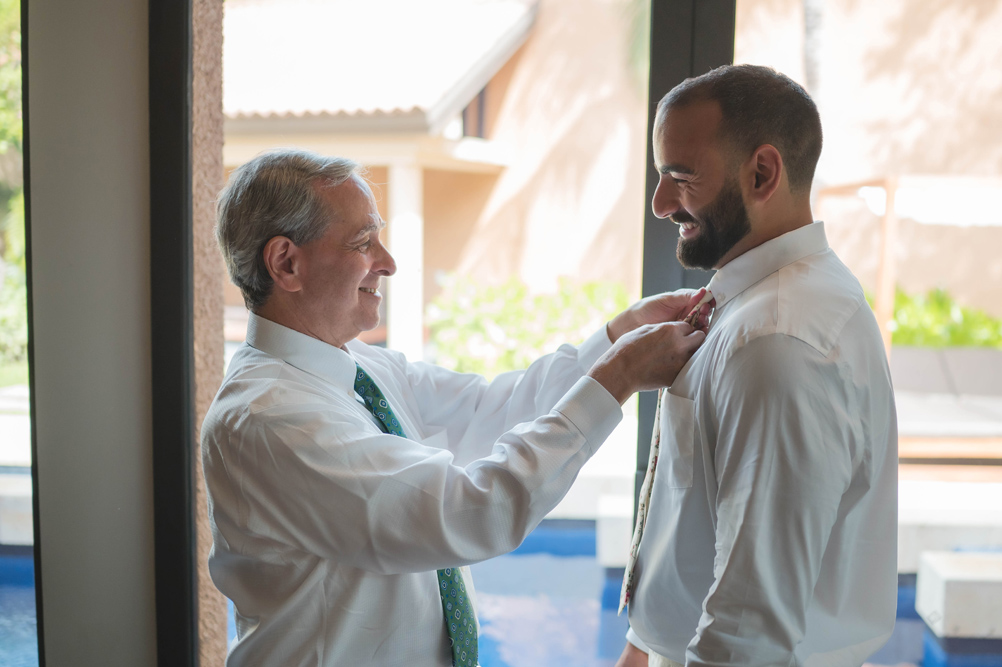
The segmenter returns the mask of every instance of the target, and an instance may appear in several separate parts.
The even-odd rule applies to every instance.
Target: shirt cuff
[[[650,650],[647,645],[643,642],[631,627],[627,631],[626,637],[627,641],[634,646],[644,652],[649,654]]]
[[[592,454],[604,442],[623,418],[622,408],[617,400],[598,382],[591,377],[585,376],[577,381],[558,403],[554,406],[554,410],[560,413],[572,423],[584,435]]]
[[[583,372],[587,372],[602,355],[611,348],[612,343],[608,335],[607,326],[604,325],[580,345],[577,348],[578,360]]]

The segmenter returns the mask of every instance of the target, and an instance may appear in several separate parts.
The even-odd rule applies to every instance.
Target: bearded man
[[[659,102],[654,131],[655,162],[661,175],[652,203],[655,214],[680,226],[677,256],[684,266],[717,270],[707,287],[716,301],[707,338],[662,397],[622,600],[629,607],[630,633],[618,667],[645,665],[859,665],[888,639],[894,623],[896,598],[897,439],[895,409],[888,366],[878,327],[858,282],[827,245],[823,222],[813,222],[809,194],[822,143],[820,117],[809,95],[788,77],[761,66],[726,66],[681,83]]]

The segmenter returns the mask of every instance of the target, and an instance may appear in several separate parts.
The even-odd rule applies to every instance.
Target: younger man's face
[[[722,117],[716,102],[700,102],[659,113],[654,130],[655,162],[661,176],[651,205],[656,216],[669,219],[681,227],[676,256],[684,267],[705,269],[719,268],[721,261],[734,246],[752,230],[737,177],[738,166],[721,150],[716,134]]]

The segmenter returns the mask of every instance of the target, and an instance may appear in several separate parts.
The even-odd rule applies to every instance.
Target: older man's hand
[[[625,310],[608,323],[607,329],[610,340],[615,343],[621,336],[643,325],[684,320],[700,302],[706,293],[705,289],[696,290],[682,289],[672,292],[655,295],[642,299]],[[706,333],[709,313],[715,303],[711,301],[701,305],[696,327]]]
[[[680,370],[705,339],[706,333],[685,322],[664,322],[657,324],[646,324],[636,328],[619,337],[610,349],[593,366],[587,374],[600,383],[622,404],[629,396],[638,391],[656,389],[671,385]]]

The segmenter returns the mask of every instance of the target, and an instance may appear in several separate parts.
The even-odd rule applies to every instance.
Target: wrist
[[[621,406],[634,392],[634,388],[630,381],[631,374],[625,372],[620,368],[621,364],[615,361],[620,355],[613,354],[604,356],[596,362],[587,375],[603,386]]]
[[[608,338],[614,344],[620,337],[636,328],[638,324],[634,319],[631,308],[623,311],[606,324]]]

